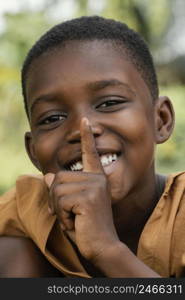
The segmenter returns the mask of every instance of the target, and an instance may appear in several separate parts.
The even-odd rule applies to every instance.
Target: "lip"
[[[66,161],[63,165],[63,168],[67,170],[71,169],[69,168],[71,164],[76,163],[78,161],[82,161],[82,155],[81,150],[77,150],[76,152],[75,150],[73,151],[74,155],[73,155],[68,159]],[[96,149],[98,154],[101,155],[109,154],[112,153],[112,154],[115,153],[119,156],[118,157],[120,156],[121,152],[120,150],[113,148],[101,148],[97,147]]]
[[[107,176],[111,175],[115,170],[119,164],[120,162],[121,152],[119,152],[120,154],[118,156],[117,160],[112,162],[110,165],[104,166],[103,165],[104,172]]]

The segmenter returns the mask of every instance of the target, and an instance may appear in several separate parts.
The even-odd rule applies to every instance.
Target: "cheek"
[[[55,148],[56,143],[54,139],[47,136],[43,136],[43,135],[35,138],[34,144],[35,154],[36,157],[39,162],[41,169],[42,172],[45,173],[49,171],[51,172],[52,171],[55,164],[54,157],[56,157],[55,152],[56,146]]]
[[[145,115],[137,115],[134,119],[133,123],[131,118],[127,125],[128,133],[128,138],[126,142],[125,149],[125,155],[128,160],[127,162],[133,167],[136,173],[138,169],[139,171],[140,169],[140,173],[145,172],[147,168],[151,166],[152,163],[154,158],[155,146],[155,140],[154,127],[153,122],[148,120]]]
[[[130,115],[125,123],[123,127],[123,123],[126,119],[122,119],[122,129],[118,130],[117,126],[117,132],[119,132],[122,139],[123,156],[120,159],[120,163],[115,173],[110,176],[109,181],[113,202],[114,203],[119,199],[123,197],[136,186],[140,182],[141,178],[147,177],[153,166],[154,155],[155,149],[155,140],[154,136],[153,123],[146,118],[143,114],[136,114],[134,115]]]
[[[154,124],[153,115],[150,111],[147,112],[140,108],[136,108],[136,109],[128,111],[123,115],[118,119],[120,119],[119,124],[121,124],[122,128],[123,143],[127,144],[125,145],[135,146],[140,148],[141,146],[142,150],[142,151],[146,149],[144,148],[152,145],[150,144],[154,144],[155,140],[155,128]]]

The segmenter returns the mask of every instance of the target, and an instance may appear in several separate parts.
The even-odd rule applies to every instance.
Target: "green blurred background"
[[[24,147],[24,133],[29,127],[25,116],[21,92],[20,79],[20,71],[21,65],[28,50],[39,37],[43,33],[53,25],[70,18],[85,15],[100,15],[124,21],[131,27],[141,33],[149,45],[154,59],[158,75],[161,95],[168,95],[173,102],[176,114],[176,126],[173,135],[169,141],[162,145],[158,146],[156,167],[159,172],[166,173],[180,171],[185,169],[184,163],[185,151],[185,107],[184,103],[185,89],[185,35],[184,31],[185,25],[185,0],[157,0],[153,1],[143,0],[47,0],[7,0],[1,1],[0,8],[0,113],[0,164],[1,168],[0,177],[0,193],[2,193],[7,189],[14,184],[16,177],[21,174],[37,172],[27,157]]]

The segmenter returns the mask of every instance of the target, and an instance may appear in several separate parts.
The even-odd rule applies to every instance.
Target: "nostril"
[[[68,140],[69,143],[72,144],[80,143],[81,141],[81,139],[71,139],[73,140]]]
[[[93,136],[96,138],[100,136],[102,134],[97,133],[93,133]]]
[[[94,137],[96,138],[102,135],[104,131],[104,128],[99,124],[95,124],[97,125],[93,124],[91,127],[92,132]]]

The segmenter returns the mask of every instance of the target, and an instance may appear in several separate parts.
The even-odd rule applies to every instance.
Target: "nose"
[[[78,143],[82,142],[81,141],[80,128],[80,121],[79,124],[74,124],[73,128],[71,128],[70,132],[68,134],[67,138],[67,142],[71,144]],[[102,135],[104,131],[103,126],[100,124],[92,122],[92,120],[89,120],[92,132],[94,137],[96,138]]]

